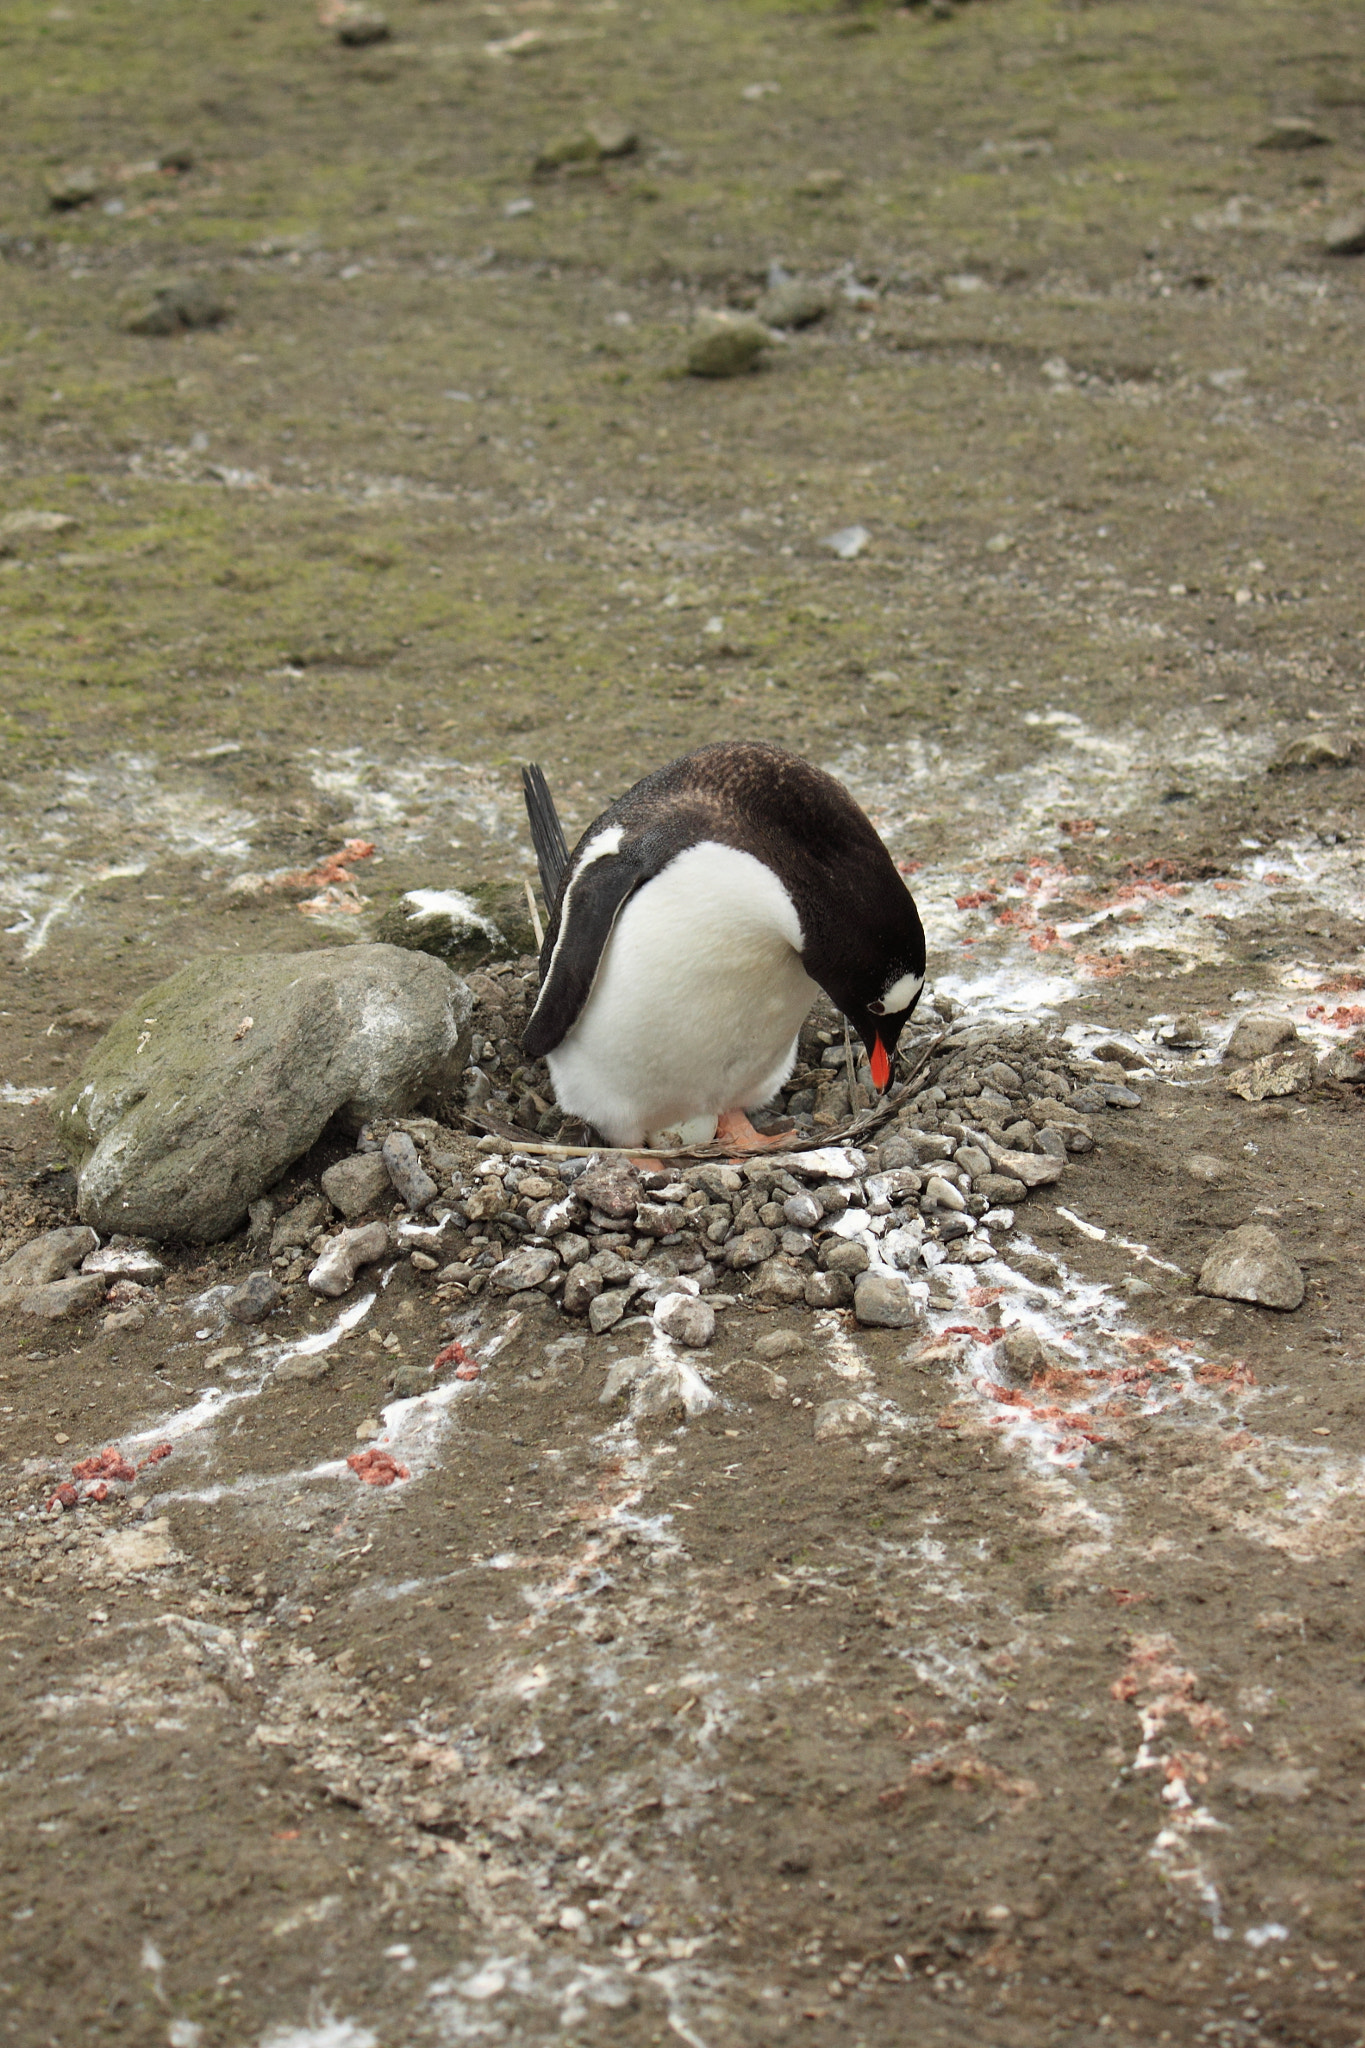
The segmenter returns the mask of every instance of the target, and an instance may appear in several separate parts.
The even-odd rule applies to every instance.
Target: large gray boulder
[[[427,954],[372,943],[300,954],[272,954],[197,961],[146,993],[108,1032],[56,1109],[62,1142],[79,1167],[79,1215],[94,1227],[158,1239],[215,1240],[233,1231],[255,1199],[313,1144],[334,1116],[355,1130],[370,1118],[405,1115],[426,1104],[437,1111],[453,1100],[470,1048],[472,994],[447,965]]]

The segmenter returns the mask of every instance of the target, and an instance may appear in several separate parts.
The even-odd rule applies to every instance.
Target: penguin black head
[[[807,970],[836,1004],[864,1042],[875,1087],[881,1093],[889,1085],[897,1042],[923,990],[926,959],[924,933],[914,902],[888,857],[884,866],[864,865],[859,876],[859,889],[844,898],[845,919],[813,936],[803,953]]]

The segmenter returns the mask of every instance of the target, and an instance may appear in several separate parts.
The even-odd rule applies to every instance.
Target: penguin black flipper
[[[553,1051],[572,1029],[589,997],[603,954],[619,916],[630,898],[675,856],[679,843],[673,835],[649,834],[628,841],[619,826],[600,833],[578,849],[576,863],[554,912],[543,948],[540,992],[522,1038],[522,1047],[531,1058],[542,1058]]]
[[[554,905],[562,878],[569,861],[569,852],[555,804],[539,764],[531,763],[522,768],[523,793],[545,901],[548,909]]]

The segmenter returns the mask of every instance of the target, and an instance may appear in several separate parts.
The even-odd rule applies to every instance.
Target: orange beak
[[[884,1091],[888,1084],[891,1072],[890,1060],[879,1035],[875,1039],[873,1050],[870,1056],[870,1066],[871,1076],[878,1092]]]

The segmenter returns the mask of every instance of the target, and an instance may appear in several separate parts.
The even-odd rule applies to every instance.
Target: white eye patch
[[[880,1005],[880,1014],[894,1015],[905,1011],[923,987],[924,975],[910,973],[901,977],[884,992]]]

